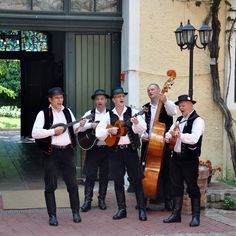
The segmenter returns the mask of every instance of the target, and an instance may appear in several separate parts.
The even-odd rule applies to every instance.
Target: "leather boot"
[[[56,205],[55,196],[54,192],[48,192],[44,191],[45,199],[47,210],[49,217],[49,225],[53,226],[57,226],[58,224],[57,218],[56,215]]]
[[[81,222],[81,218],[79,212],[73,212],[73,221],[76,223],[80,223]]]
[[[191,198],[192,212],[192,219],[190,223],[189,224],[190,227],[195,227],[200,225],[200,198]]]
[[[93,193],[93,186],[88,186],[88,184],[85,184],[85,197],[84,204],[81,206],[81,210],[82,212],[86,212],[90,210],[91,209],[91,205]]]
[[[139,213],[139,220],[142,221],[146,221],[147,219],[146,212],[145,201],[144,192],[142,191],[137,191],[139,192],[135,192],[137,204],[138,209]]]
[[[164,223],[168,223],[181,222],[181,213],[183,198],[182,196],[180,197],[175,197],[173,200],[173,208],[172,213],[168,218],[163,220]]]
[[[49,218],[49,225],[52,226],[58,226],[58,223],[56,215],[50,215]]]
[[[76,191],[70,192],[69,193],[70,207],[71,207],[72,213],[79,213],[80,207],[79,194],[77,189]]]
[[[98,206],[101,210],[105,210],[107,207],[105,201],[107,191],[108,181],[106,180],[104,181],[99,181],[99,191],[98,202]]]
[[[118,210],[114,216],[113,215],[113,220],[117,220],[127,217],[126,207],[125,200],[125,196],[124,189],[122,190],[115,190],[116,194],[116,198],[118,206]]]

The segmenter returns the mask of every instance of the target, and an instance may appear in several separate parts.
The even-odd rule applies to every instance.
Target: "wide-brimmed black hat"
[[[178,101],[175,102],[176,106],[177,104],[178,106],[179,102],[184,101],[189,101],[193,103],[194,105],[196,102],[196,101],[191,99],[191,97],[187,95],[181,95],[178,97]]]
[[[126,95],[129,93],[125,92],[124,91],[122,87],[117,87],[113,89],[112,89],[111,93],[111,97],[112,97],[117,94],[122,94]]]
[[[106,94],[105,90],[101,89],[97,89],[96,91],[95,89],[93,96],[92,94],[91,99],[93,99],[94,100],[97,95],[103,95],[107,98],[109,98],[111,97],[107,94]]]
[[[48,97],[53,96],[60,95],[64,95],[64,93],[61,87],[54,87],[48,90]]]

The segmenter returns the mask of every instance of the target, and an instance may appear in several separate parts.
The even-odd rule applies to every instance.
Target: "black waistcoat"
[[[181,142],[181,155],[189,159],[194,158],[196,158],[200,156],[201,152],[202,137],[201,135],[197,143],[192,145]],[[199,117],[199,115],[195,112],[197,111],[193,111],[192,113],[186,122],[185,127],[184,125],[183,133],[191,133],[192,131],[192,126],[195,119]],[[178,120],[179,122],[182,120],[183,116],[181,116],[177,118],[177,122]]]
[[[139,135],[134,133],[132,129],[132,122],[129,122],[129,120],[132,116],[132,109],[129,107],[127,107],[127,109],[125,113],[124,114],[124,118],[123,122],[125,123],[128,130],[128,136],[130,140],[131,144],[133,150],[135,150],[140,147],[140,139]],[[116,121],[119,120],[119,117],[110,110],[109,112],[110,116],[110,124],[114,126]]]
[[[166,132],[167,132],[173,123],[173,117],[168,115],[164,106],[163,104],[163,108],[160,113],[159,120],[161,123],[165,123],[166,127]],[[145,132],[149,133],[150,128],[151,112],[151,104],[149,103],[148,103],[143,106],[148,108],[148,112],[145,112],[145,119],[147,126],[147,131]]]
[[[49,137],[41,139],[35,139],[35,140],[42,152],[46,154],[50,154],[52,150],[51,145],[51,141],[52,139],[50,135]],[[44,114],[45,121],[43,129],[50,129],[53,123],[53,115],[52,110],[51,108],[47,108],[43,110]],[[71,127],[68,127],[69,135],[73,149],[76,145],[76,140],[73,128],[73,126],[69,126]],[[66,107],[65,109],[64,107],[63,112],[68,123],[72,122],[72,119],[69,111]]]

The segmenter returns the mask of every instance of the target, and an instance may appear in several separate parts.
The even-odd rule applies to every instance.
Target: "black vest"
[[[132,109],[129,107],[127,107],[127,109],[125,113],[124,114],[124,118],[123,122],[125,123],[125,122],[127,123],[128,135],[128,136],[130,140],[132,149],[135,150],[140,147],[141,143],[140,144],[140,139],[139,135],[134,133],[132,129],[132,122],[129,122],[129,120],[132,116]],[[110,110],[109,112],[110,116],[110,124],[114,126],[116,121],[119,120],[119,117]]]
[[[95,111],[96,109],[95,108],[91,110],[91,114],[93,115],[91,119],[89,119],[89,122],[92,123],[95,121]],[[110,111],[108,110],[110,109],[106,109],[106,112]]]
[[[181,142],[181,155],[189,159],[194,158],[196,158],[200,156],[201,152],[202,137],[201,135],[197,143],[192,145]],[[192,131],[192,126],[195,119],[199,117],[199,115],[195,112],[197,111],[193,111],[192,113],[186,122],[185,127],[184,125],[183,133],[191,133]],[[178,120],[179,122],[182,120],[183,116],[181,116],[177,118],[177,122]]]
[[[51,145],[51,141],[52,139],[50,135],[49,137],[41,139],[35,139],[35,141],[39,146],[39,147],[43,153],[48,154],[50,154],[52,150]],[[53,123],[53,115],[52,110],[51,108],[47,108],[43,110],[44,114],[45,121],[43,129],[50,129]],[[76,145],[76,140],[73,128],[73,126],[69,126],[68,129],[71,142],[73,149]],[[64,107],[63,112],[68,123],[72,122],[72,119],[69,111],[66,107],[65,109]]]
[[[163,104],[163,108],[160,113],[159,120],[161,123],[165,123],[166,127],[166,132],[167,132],[173,123],[173,117],[168,115],[164,106]],[[150,128],[151,112],[151,105],[152,104],[148,103],[143,106],[143,107],[147,107],[148,108],[148,112],[145,112],[145,121],[147,125],[147,131],[145,132],[149,133]]]

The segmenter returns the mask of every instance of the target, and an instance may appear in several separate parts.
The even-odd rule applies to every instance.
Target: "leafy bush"
[[[21,109],[15,106],[3,106],[1,107],[0,108],[0,116],[11,117],[16,118],[20,118],[21,113]]]
[[[235,198],[231,196],[226,196],[224,200],[223,208],[226,210],[235,210],[236,208],[236,198]]]

